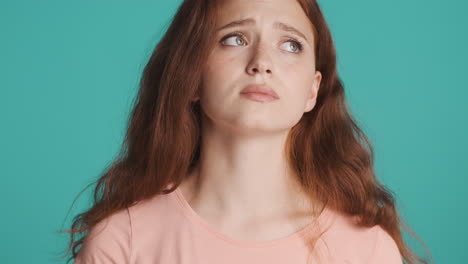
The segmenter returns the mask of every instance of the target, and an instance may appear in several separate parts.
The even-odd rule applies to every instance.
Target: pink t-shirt
[[[315,254],[310,255],[303,238],[317,227],[312,223],[300,230],[288,236],[264,242],[250,242],[233,239],[209,226],[191,207],[178,187],[174,192],[164,195],[157,195],[111,215],[93,228],[83,243],[82,248],[74,263],[79,264],[117,263],[156,264],[255,264],[263,263],[274,264],[304,264],[308,263],[339,264],[403,264],[397,245],[390,235],[379,226],[367,228],[354,225],[351,218],[329,208],[325,209],[317,219],[321,227],[328,227],[314,247]]]

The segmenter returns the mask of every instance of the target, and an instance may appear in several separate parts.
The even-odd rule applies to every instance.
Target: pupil
[[[295,47],[295,44],[291,42],[290,46],[294,49],[292,50],[297,50],[293,47]]]

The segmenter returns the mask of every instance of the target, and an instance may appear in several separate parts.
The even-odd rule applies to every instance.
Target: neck
[[[264,141],[257,139],[253,141],[249,141],[221,151],[220,147],[216,146],[217,141],[211,136],[209,143],[205,145],[201,154],[198,166],[194,168],[188,177],[181,185],[181,189],[193,209],[201,215],[237,222],[247,221],[252,219],[271,218],[288,218],[292,215],[310,216],[315,215],[321,208],[314,204],[300,184],[297,176],[288,166],[282,154],[284,140],[272,139]]]

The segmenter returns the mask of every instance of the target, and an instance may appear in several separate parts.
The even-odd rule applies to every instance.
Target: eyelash
[[[286,42],[292,42],[297,45],[299,51],[294,53],[298,53],[302,51],[303,49],[303,45],[302,41],[289,37],[288,38]],[[220,41],[221,43],[227,39],[233,36],[243,37],[244,39],[244,34],[240,32],[237,31],[229,34],[223,37]]]

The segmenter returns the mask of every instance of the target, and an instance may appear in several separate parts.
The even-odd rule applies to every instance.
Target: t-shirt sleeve
[[[73,264],[94,264],[129,263],[131,248],[131,226],[130,217],[128,209],[123,209],[111,215],[100,222],[92,228],[86,237],[78,254]]]
[[[373,253],[368,264],[403,264],[401,255],[399,251],[398,247],[394,239],[382,228],[378,226],[375,248]]]

